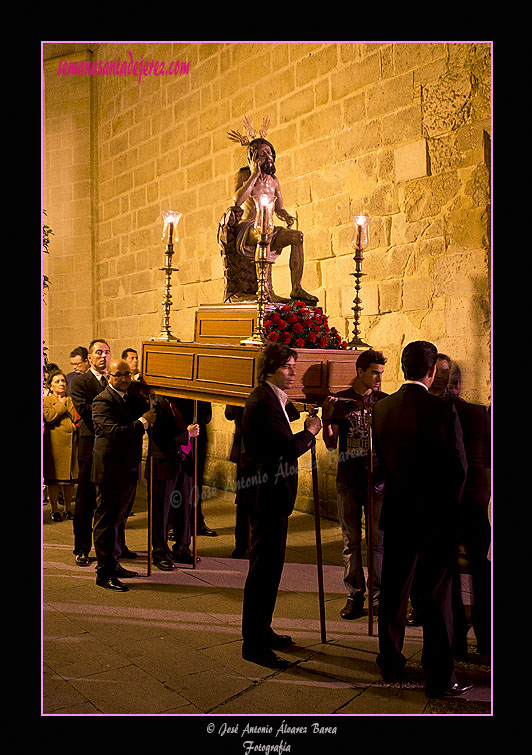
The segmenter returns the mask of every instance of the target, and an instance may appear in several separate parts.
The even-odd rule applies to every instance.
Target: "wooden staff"
[[[198,470],[197,466],[198,462],[197,456],[198,446],[198,436],[195,436],[193,440],[194,466],[193,488],[194,492],[193,501],[194,499],[193,524],[193,568],[195,569],[197,565],[197,517],[198,495],[198,489],[197,485],[198,479]],[[197,424],[198,419],[198,403],[197,399],[193,399],[193,424]]]
[[[316,558],[318,583],[319,605],[320,625],[321,639],[322,643],[326,643],[326,626],[324,596],[323,571],[322,560],[321,535],[321,529],[319,505],[319,498],[316,451],[315,442],[311,448],[313,493],[314,505],[315,533],[316,543]],[[313,406],[309,411],[309,416],[317,414],[317,407]]]
[[[316,543],[317,567],[319,602],[320,625],[321,639],[322,643],[326,643],[326,627],[324,597],[323,572],[322,564],[321,533],[317,474],[316,455],[315,445],[313,445],[311,450],[312,458],[312,472],[314,503],[315,529]]]
[[[151,576],[152,570],[152,512],[153,490],[153,425],[150,425],[148,429],[149,444],[148,449],[149,479],[148,490],[148,532],[147,555],[147,577]],[[152,394],[148,394],[150,410],[156,405],[156,397]]]
[[[152,570],[152,509],[153,487],[153,451],[152,447],[153,435],[153,429],[151,425],[148,430],[149,436],[149,444],[148,448],[149,460],[149,477],[148,500],[148,531],[147,564],[147,577],[151,576]]]
[[[374,617],[373,598],[374,590],[373,567],[374,558],[373,557],[373,451],[371,422],[372,416],[370,410],[366,409],[365,414],[367,419],[368,437],[368,472],[367,495],[366,522],[367,554],[368,582],[368,632],[369,636],[373,636],[373,621]]]

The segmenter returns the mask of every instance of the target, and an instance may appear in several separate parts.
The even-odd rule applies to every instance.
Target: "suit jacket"
[[[142,458],[142,439],[145,431],[143,423],[138,419],[149,409],[149,403],[137,392],[132,392],[126,403],[116,391],[108,386],[95,397],[92,403],[92,418],[95,434],[92,473],[93,482],[102,482],[107,479],[134,480],[138,475],[139,465]]]
[[[236,464],[240,464],[242,449],[241,450],[242,440],[242,427],[243,407],[230,405],[226,405],[225,414],[226,419],[234,421],[235,426],[232,445],[229,459]]]
[[[397,392],[377,402],[373,410],[373,441],[375,450],[385,469],[385,491],[380,525],[383,530],[391,528],[397,531],[445,537],[456,527],[457,507],[463,489],[467,468],[460,425],[454,405],[430,394],[422,385],[404,384]]]
[[[94,439],[94,428],[92,418],[92,403],[94,399],[104,388],[94,375],[90,369],[88,371],[80,375],[73,377],[70,387],[70,395],[81,420],[78,430],[79,447],[78,454],[81,461],[91,459]]]
[[[272,388],[266,382],[254,389],[246,402],[242,420],[242,480],[248,491],[251,487],[256,494],[257,513],[275,507],[287,516],[293,511],[297,492],[298,478],[298,464],[297,459],[315,443],[315,437],[308,429],[293,434],[290,425]]]
[[[161,480],[172,479],[177,473],[182,464],[187,474],[193,474],[193,442],[190,443],[191,449],[185,456],[182,446],[187,446],[189,439],[187,427],[179,409],[179,399],[159,397],[157,401],[157,416],[152,428],[150,436],[149,454],[151,455],[154,480]],[[146,475],[148,478],[150,466],[146,464]]]

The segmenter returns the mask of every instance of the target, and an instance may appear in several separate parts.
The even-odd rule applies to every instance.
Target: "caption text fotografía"
[[[217,726],[212,722],[207,725],[206,730],[209,734],[213,734],[222,737],[231,735],[240,737],[244,755],[253,755],[253,753],[263,753],[267,755],[280,755],[291,752],[291,743],[279,737],[318,735],[337,735],[337,726],[324,726],[318,723],[312,723],[308,725],[292,726],[283,721],[279,726],[268,725],[253,725],[248,723],[241,728],[239,723],[232,724],[222,723]],[[275,743],[256,741],[253,736],[264,738],[266,736],[274,738]]]

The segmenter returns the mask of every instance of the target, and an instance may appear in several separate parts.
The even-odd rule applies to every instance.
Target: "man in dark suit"
[[[291,638],[274,633],[271,624],[284,563],[288,518],[294,508],[298,481],[298,458],[315,443],[315,437],[321,428],[321,421],[315,416],[308,416],[301,431],[293,435],[287,413],[288,397],[285,393],[294,383],[297,352],[283,345],[269,343],[259,357],[259,385],[250,395],[245,406],[242,422],[242,483],[250,494],[251,544],[248,573],[244,590],[242,625],[243,644],[242,655],[244,659],[273,668],[283,668],[287,664],[272,651],[292,644]]]
[[[146,464],[146,472],[152,496],[152,550],[153,563],[158,569],[169,571],[176,567],[174,562],[194,564],[189,546],[191,537],[190,522],[194,499],[194,468],[192,439],[200,435],[200,423],[192,423],[187,426],[183,418],[181,409],[186,399],[158,396],[156,410],[157,417],[153,426],[150,438],[149,451],[150,464]],[[175,542],[174,547],[170,548],[168,542],[168,524],[172,525]],[[153,477],[150,482],[150,473]]]
[[[92,401],[107,385],[106,375],[110,359],[110,347],[104,339],[94,339],[88,347],[89,370],[72,378],[70,394],[75,407],[80,416],[78,455],[79,473],[73,522],[74,542],[74,552],[76,564],[80,566],[90,566],[89,554],[92,546],[92,535],[93,519],[96,503],[95,487],[91,479],[92,459],[94,443],[94,429],[92,419]]]
[[[67,387],[67,393],[70,393],[70,386],[73,379],[77,376],[86,373],[90,368],[90,364],[88,358],[88,349],[83,346],[78,346],[70,352],[70,363],[73,369],[66,375]]]
[[[229,460],[236,465],[236,489],[235,502],[236,510],[235,533],[235,548],[232,553],[232,558],[249,558],[251,526],[250,528],[249,508],[245,489],[242,484],[241,469],[242,437],[242,427],[243,407],[227,405],[225,411],[226,419],[234,421],[235,427]]]
[[[451,597],[452,575],[456,560],[458,509],[467,469],[459,421],[454,406],[427,392],[435,376],[437,348],[427,341],[416,341],[405,346],[401,359],[405,382],[397,392],[376,403],[373,412],[373,437],[375,450],[385,469],[385,491],[380,525],[384,533],[384,548],[379,616],[379,654],[377,661],[386,682],[400,680],[406,660],[402,652],[409,592],[415,569],[423,618],[423,648],[421,660],[426,679],[426,694],[430,697],[460,695],[472,686],[458,683],[455,676],[452,649],[452,620]]]
[[[142,454],[142,437],[157,415],[139,389],[137,383],[132,383],[129,365],[122,359],[111,362],[109,372],[109,384],[92,402],[92,413],[95,435],[93,458],[92,478],[96,486],[96,496],[97,506],[94,519],[94,545],[97,557],[97,585],[118,592],[124,592],[128,589],[118,578],[136,576],[136,572],[130,572],[121,566],[119,560],[122,547],[121,531],[128,507],[137,485]]]

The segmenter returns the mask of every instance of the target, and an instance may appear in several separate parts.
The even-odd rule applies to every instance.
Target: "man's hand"
[[[328,421],[332,418],[337,400],[337,398],[332,396],[327,396],[324,401],[322,407],[322,417],[324,421]]]
[[[259,175],[261,171],[261,167],[257,159],[257,151],[259,150],[255,150],[251,159],[250,164],[250,168],[252,176],[253,177],[257,176]]]
[[[147,412],[142,415],[145,420],[151,425],[155,422],[156,416],[156,411],[154,408],[150,408]]]
[[[314,415],[309,415],[305,420],[304,424],[304,428],[312,433],[312,434],[317,435],[320,430],[322,425],[321,421],[318,416]]]
[[[187,427],[187,428],[189,435],[190,438],[198,437],[198,436],[200,432],[200,428],[199,424],[192,424]]]
[[[292,216],[282,207],[275,210],[276,214],[279,218],[285,222],[288,228],[291,228],[296,220],[296,218]]]

